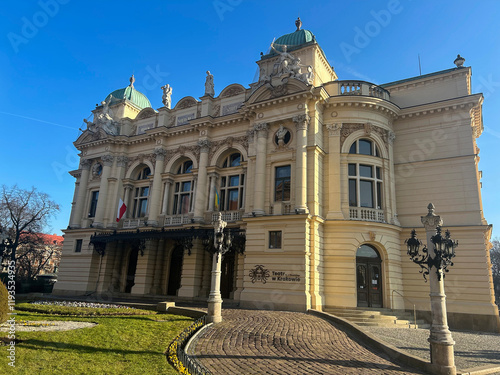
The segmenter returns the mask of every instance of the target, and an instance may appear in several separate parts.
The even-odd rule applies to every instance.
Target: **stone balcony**
[[[349,214],[350,220],[370,221],[377,222],[385,222],[384,210],[362,207],[349,207]]]
[[[344,80],[342,81],[335,81],[329,84],[328,85],[328,92],[333,96],[365,96],[374,97],[390,101],[390,95],[388,91],[381,87],[372,83],[364,81]]]

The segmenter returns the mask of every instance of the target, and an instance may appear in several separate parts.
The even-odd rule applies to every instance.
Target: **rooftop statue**
[[[209,71],[206,72],[207,75],[205,85],[205,95],[215,96],[214,87],[214,83],[213,76]]]
[[[168,84],[160,88],[163,90],[162,101],[165,107],[169,109],[171,108],[171,101],[172,87]]]

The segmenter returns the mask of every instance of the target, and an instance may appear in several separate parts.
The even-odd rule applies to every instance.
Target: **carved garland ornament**
[[[348,136],[354,132],[358,130],[364,130],[367,137],[373,132],[378,134],[384,141],[387,148],[388,144],[392,136],[393,141],[395,138],[395,134],[392,132],[375,125],[368,123],[343,123],[341,126],[341,139],[340,141],[341,147]],[[389,134],[392,133],[393,135]]]
[[[249,139],[248,135],[243,135],[245,136],[235,137],[230,137],[226,139],[221,140],[212,142],[212,147],[209,153],[209,160],[213,160],[212,159],[214,155],[220,148],[224,146],[228,146],[229,148],[233,147],[233,144],[239,144],[243,146],[247,152],[248,154],[248,149]]]

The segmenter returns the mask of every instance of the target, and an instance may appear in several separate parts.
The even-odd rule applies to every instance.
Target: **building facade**
[[[208,71],[204,97],[184,97],[171,109],[171,87],[163,86],[163,107],[154,110],[145,96],[133,88],[133,77],[128,87],[113,92],[93,111],[94,117],[74,144],[81,153],[80,169],[70,172],[76,179],[73,208],[65,239],[59,279],[54,292],[59,294],[110,293],[118,295],[159,296],[206,300],[210,287],[212,221],[220,211],[234,243],[222,262],[222,297],[249,308],[299,310],[339,307],[384,307],[396,309],[416,309],[424,314],[430,310],[428,286],[406,253],[405,241],[413,227],[425,238],[420,217],[426,214],[429,201],[434,203],[446,226],[460,243],[454,265],[445,278],[450,326],[498,331],[498,310],[494,301],[488,249],[491,229],[483,216],[476,139],[482,133],[482,94],[471,94],[471,69],[458,57],[454,68],[381,85],[361,81],[339,80],[311,31],[301,29],[298,21],[296,31],[278,38],[267,55],[261,55],[259,80],[246,87],[232,83],[215,96],[212,75]],[[120,198],[128,208],[117,223]]]

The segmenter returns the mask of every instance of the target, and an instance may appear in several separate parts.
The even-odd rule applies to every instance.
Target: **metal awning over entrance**
[[[164,239],[169,239],[175,241],[191,254],[194,239],[201,239],[206,250],[212,253],[216,251],[213,246],[214,240],[214,228],[201,228],[189,227],[191,228],[172,229],[166,230],[165,228],[155,229],[128,231],[116,231],[118,230],[95,232],[90,239],[90,243],[101,256],[104,255],[107,243],[119,241],[128,241],[139,247],[142,253],[145,247],[145,241],[149,240]],[[231,246],[232,250],[242,253],[244,252],[246,238],[244,229],[236,228],[224,228],[225,235],[231,236],[233,240]]]

